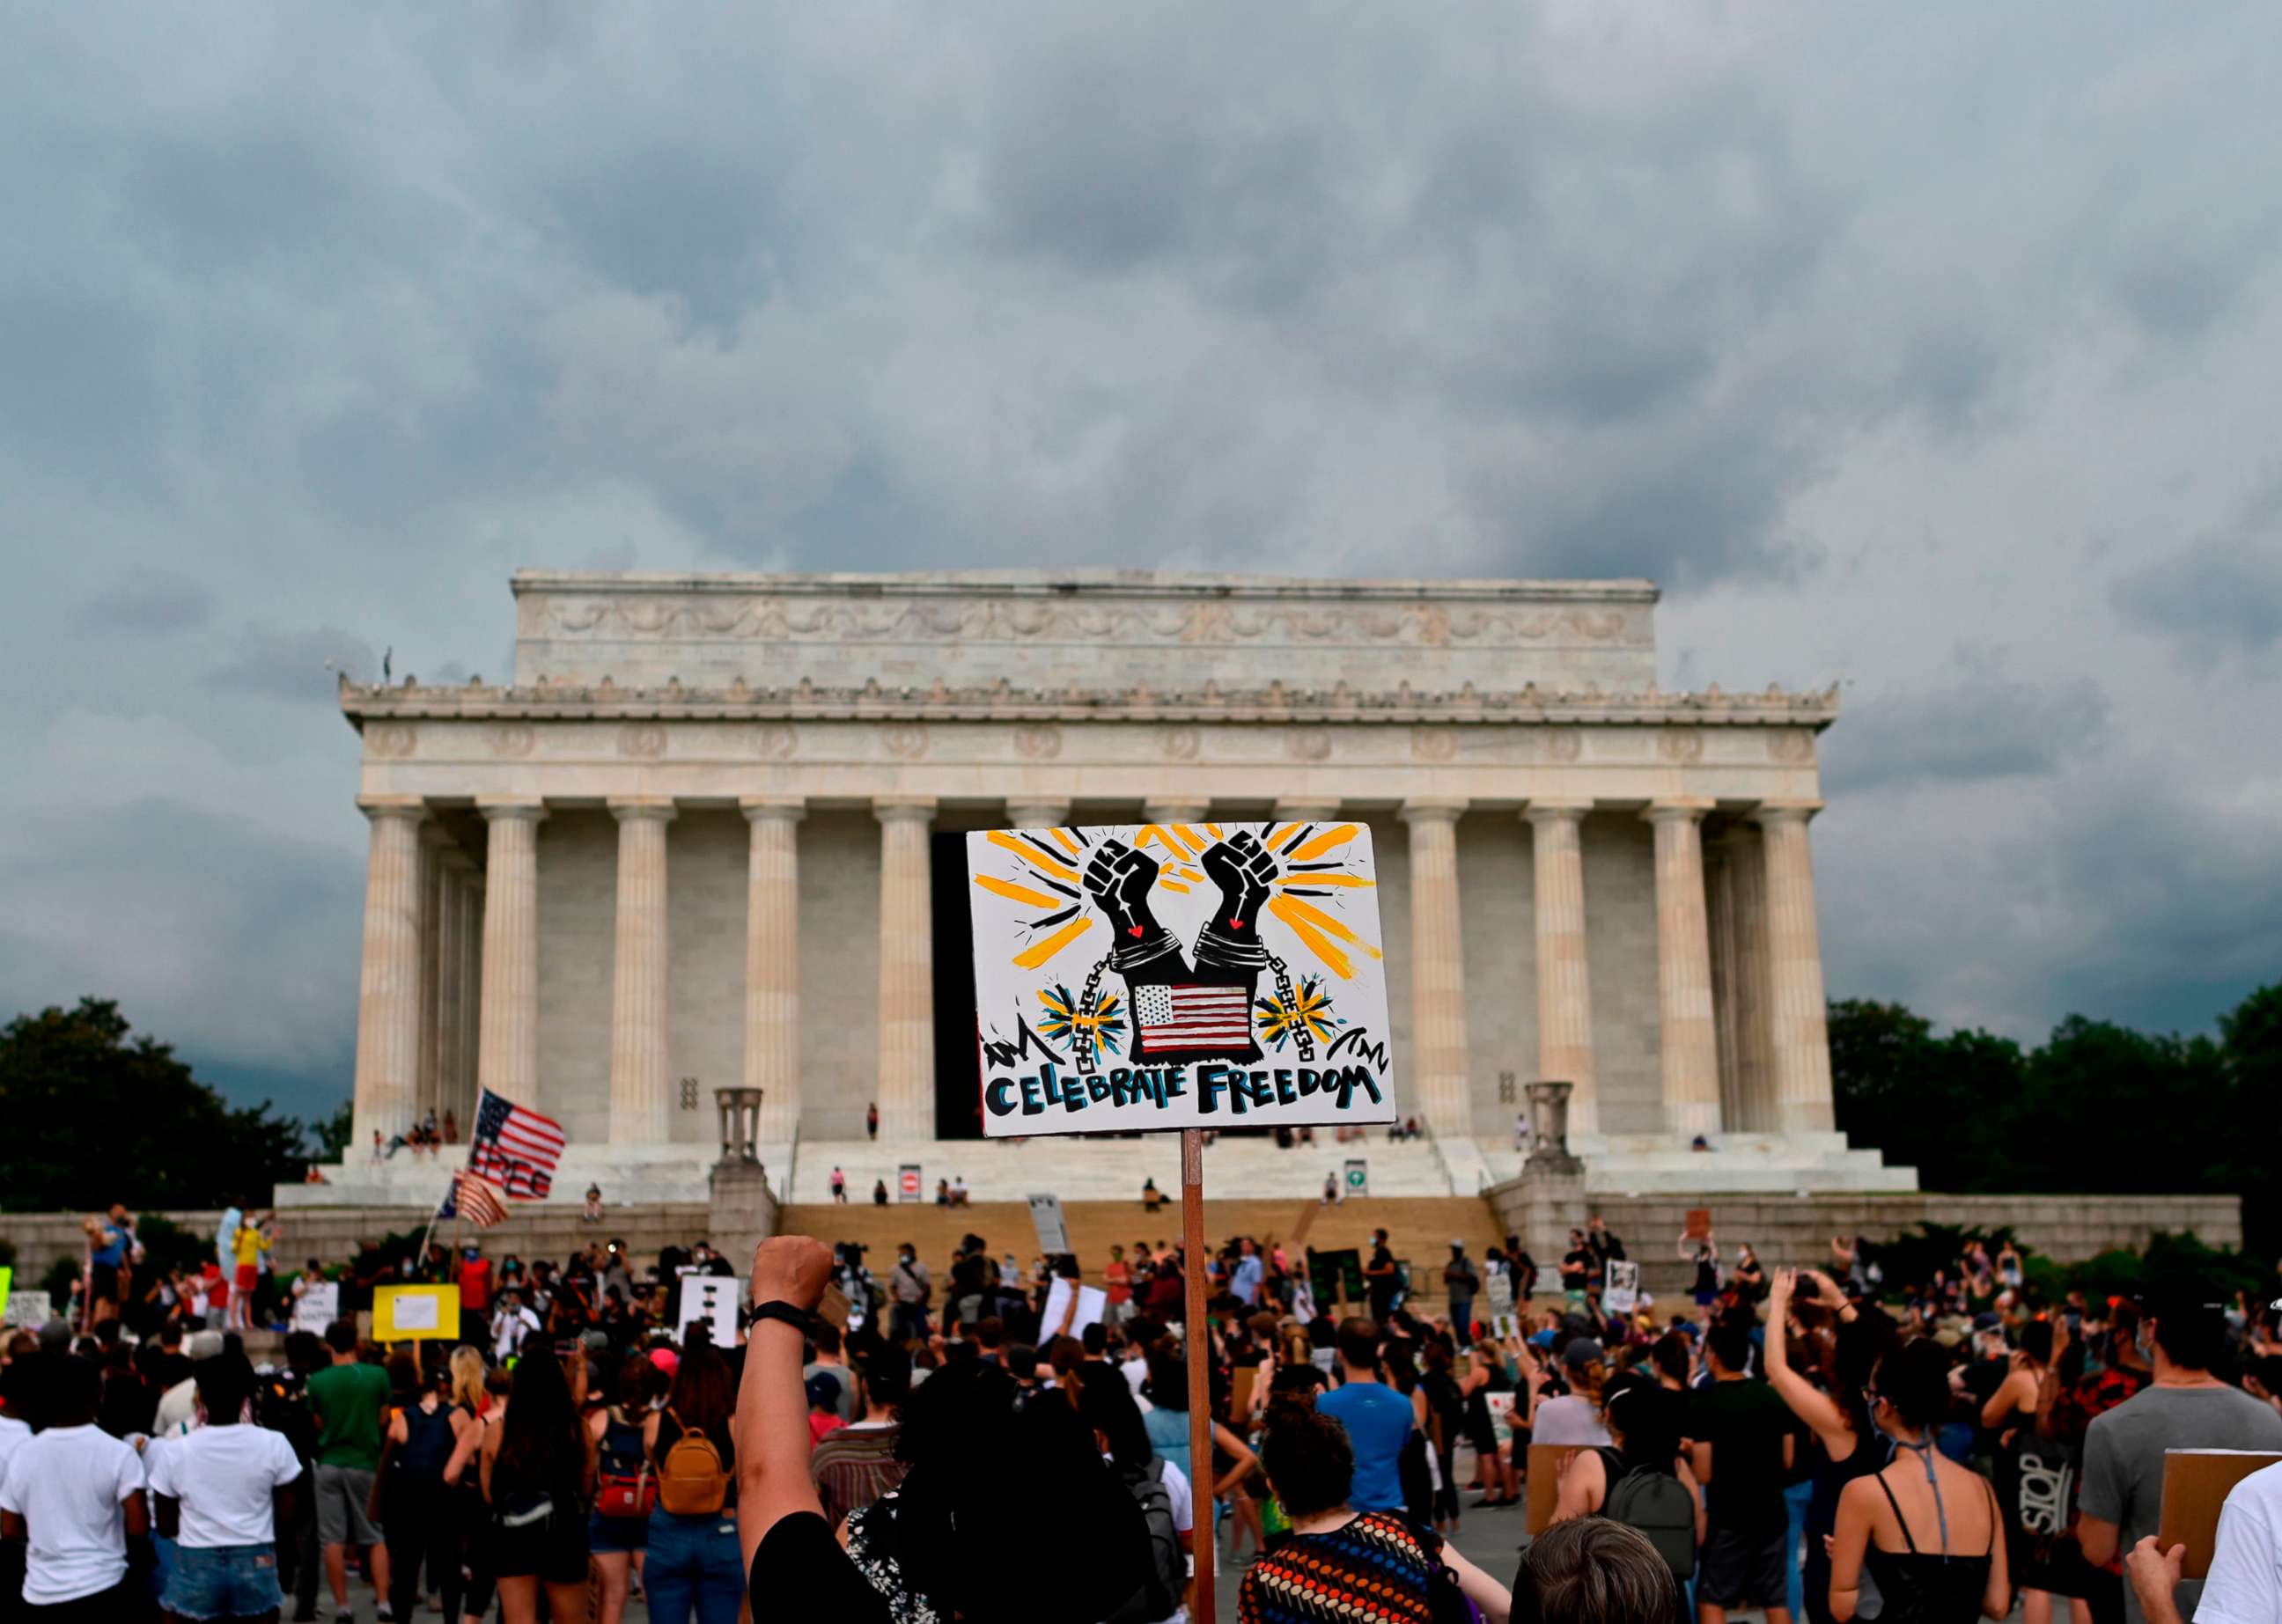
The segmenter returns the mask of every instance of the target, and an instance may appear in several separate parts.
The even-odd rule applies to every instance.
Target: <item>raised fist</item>
[[[1147,898],[1160,874],[1160,865],[1154,859],[1116,840],[1104,840],[1096,850],[1084,872],[1083,882],[1089,893],[1120,932],[1137,939],[1145,935],[1153,920]]]
[[[1199,860],[1204,871],[1222,890],[1222,903],[1215,923],[1236,932],[1251,928],[1278,870],[1275,858],[1263,847],[1256,837],[1247,831],[1208,848]]]

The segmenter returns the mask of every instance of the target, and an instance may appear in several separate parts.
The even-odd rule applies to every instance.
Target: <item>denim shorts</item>
[[[283,1608],[283,1598],[278,1581],[275,1546],[265,1544],[206,1548],[182,1546],[178,1549],[161,1602],[167,1611],[185,1619],[204,1620],[260,1616]]]

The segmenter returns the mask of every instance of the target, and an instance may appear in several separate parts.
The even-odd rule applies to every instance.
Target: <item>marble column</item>
[[[1467,803],[1460,798],[1421,798],[1404,801],[1400,816],[1409,827],[1412,961],[1412,1051],[1416,1096],[1426,1122],[1439,1138],[1464,1138],[1472,1134],[1471,1072],[1455,825]]]
[[[1534,939],[1538,986],[1539,1073],[1541,1079],[1572,1082],[1570,1127],[1572,1139],[1599,1132],[1587,943],[1587,915],[1581,858],[1581,823],[1593,806],[1589,800],[1533,800],[1525,815],[1533,831]]]
[[[478,797],[478,809],[488,824],[478,1046],[477,1083],[517,1102],[545,1109],[538,1095],[538,971],[539,940],[536,834],[546,814],[542,802],[529,799]],[[463,1138],[471,1125],[462,1118]]]
[[[607,801],[618,826],[609,1093],[609,1140],[614,1144],[663,1144],[670,1141],[670,1025],[668,1001],[669,958],[667,826],[676,813],[671,799],[628,796]]]
[[[744,1086],[763,1090],[756,1141],[764,1145],[789,1144],[797,1137],[802,1108],[800,1003],[798,826],[806,810],[801,797],[749,797],[739,803],[749,826],[743,1068]]]
[[[873,810],[881,828],[878,1020],[879,1032],[877,1103],[882,1144],[932,1140],[935,1127],[930,827],[936,806],[934,797],[896,795],[874,797]]]
[[[470,865],[462,876],[460,890],[460,916],[462,952],[460,1010],[457,1032],[457,1087],[452,1106],[462,1143],[471,1130],[477,1095],[484,955],[482,949],[486,895],[480,872]]]
[[[459,1045],[463,996],[464,915],[462,901],[464,858],[448,840],[435,852],[437,882],[433,894],[434,919],[430,930],[436,942],[436,962],[432,978],[435,1003],[426,1040],[433,1081],[423,1110],[432,1107],[440,1120],[446,1109],[456,1110],[461,1077]]]
[[[1825,994],[1807,825],[1820,802],[1764,802],[1751,816],[1760,827],[1765,847],[1766,924],[1769,1058],[1776,1128],[1786,1133],[1828,1132],[1835,1127]]]
[[[431,1110],[440,1117],[443,1021],[443,940],[445,930],[445,889],[447,879],[444,859],[450,838],[432,820],[421,826],[419,847],[420,1038],[412,1120],[422,1121]]]
[[[413,796],[368,796],[358,802],[370,824],[351,1140],[346,1155],[352,1165],[367,1159],[376,1130],[387,1139],[411,1126],[420,1066],[421,870],[419,826],[428,814],[421,798]]]
[[[1654,827],[1660,1048],[1665,1123],[1667,1133],[1687,1141],[1721,1130],[1719,1055],[1713,1004],[1709,926],[1701,836],[1702,820],[1714,804],[1707,799],[1673,798],[1657,801],[1643,815]]]
[[[1731,830],[1727,842],[1726,864],[1732,917],[1731,940],[1732,1018],[1735,1073],[1732,1091],[1739,1102],[1739,1115],[1731,1125],[1750,1132],[1768,1133],[1778,1127],[1769,1055],[1769,1001],[1765,847],[1758,829],[1746,823]]]
[[[1068,826],[1072,803],[1067,799],[1021,798],[1010,799],[1006,804],[1005,827],[1011,829],[1040,829]]]

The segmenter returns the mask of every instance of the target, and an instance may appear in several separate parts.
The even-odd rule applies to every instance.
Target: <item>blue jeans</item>
[[[284,1600],[278,1582],[276,1558],[273,1543],[213,1548],[178,1547],[162,1601],[166,1610],[187,1620],[216,1620],[258,1616],[282,1608]]]
[[[652,1624],[687,1624],[694,1615],[700,1624],[736,1624],[745,1591],[745,1579],[734,1508],[725,1508],[721,1512],[707,1517],[687,1517],[654,1508],[649,1520],[644,1580]]]
[[[1788,1487],[1784,1492],[1789,1527],[1788,1604],[1794,1624],[1807,1618],[1804,1609],[1805,1581],[1799,1566],[1800,1550],[1805,1537],[1806,1515],[1812,1491],[1812,1480]]]

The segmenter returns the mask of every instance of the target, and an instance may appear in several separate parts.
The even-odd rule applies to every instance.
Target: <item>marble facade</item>
[[[702,1170],[720,1085],[762,1087],[764,1146],[858,1146],[876,1101],[881,1155],[902,1155],[936,1134],[936,1021],[968,1019],[935,978],[934,835],[1014,823],[1129,821],[1145,807],[1227,819],[1331,815],[1369,822],[1377,845],[1401,1104],[1428,1124],[1453,1188],[1498,1172],[1528,1080],[1575,1082],[1574,1141],[1611,1164],[1710,1144],[1845,1162],[1847,1184],[1909,1187],[1834,1135],[1809,831],[1819,800],[1817,738],[1836,717],[1836,693],[1660,692],[1648,582],[1345,582],[1123,572],[687,576],[528,572],[515,576],[516,668],[508,682],[342,686],[343,714],[361,733],[370,849],[350,1184],[370,1143],[436,1109],[465,1121],[480,1085],[555,1115],[594,1164]]]

